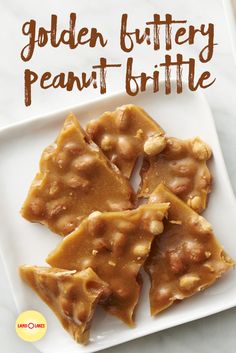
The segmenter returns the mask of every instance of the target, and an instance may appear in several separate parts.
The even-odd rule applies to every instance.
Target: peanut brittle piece
[[[96,144],[101,148],[104,153],[120,170],[128,179],[131,175],[138,157],[143,154],[144,149],[148,155],[159,153],[165,146],[164,131],[143,109],[134,105],[130,104],[119,107],[114,112],[106,112],[101,116],[99,118],[88,123],[86,130],[89,135]]]
[[[76,230],[64,239],[54,251],[48,256],[47,261],[49,265],[63,268],[81,270],[90,267],[96,272],[101,279],[108,283],[111,290],[111,294],[108,299],[103,305],[108,312],[118,317],[130,326],[134,324],[133,315],[139,298],[141,287],[139,271],[147,257],[154,237],[163,232],[163,225],[162,220],[166,213],[169,205],[165,203],[163,204],[143,205],[136,209],[130,211],[101,213],[97,211],[91,214],[88,218],[84,220]]]
[[[165,148],[162,152],[151,157],[147,156],[144,159],[140,174],[141,176],[141,185],[138,193],[138,197],[148,197],[153,191],[159,183],[163,182],[173,193],[177,195],[189,205],[193,209],[200,214],[206,207],[208,193],[211,191],[211,175],[207,167],[206,162],[211,156],[211,150],[209,146],[197,137],[189,140],[182,140],[171,137],[167,139],[167,143]]]
[[[63,127],[55,143],[46,148],[42,155],[40,163],[40,171],[36,176],[32,184],[25,202],[21,211],[23,217],[32,222],[38,222],[46,225],[54,232],[64,236],[73,231],[79,224],[83,218],[95,210],[104,211],[113,211],[133,208],[133,192],[129,183],[126,178],[122,176],[116,166],[111,163],[99,149],[89,138],[80,126],[79,122],[72,113],[66,119]]]
[[[91,268],[88,268],[80,272],[75,270],[69,271],[56,268],[52,268],[32,266],[20,266],[20,272],[21,278],[28,284],[55,313],[62,325],[72,336],[78,343],[85,344],[89,341],[89,332],[91,323],[97,303],[101,300],[104,300],[110,292],[107,284],[99,278]]]
[[[166,187],[161,183],[150,197],[149,202],[170,202],[170,207],[168,214],[168,219],[164,223],[164,230],[162,234],[154,240],[150,254],[145,264],[145,270],[149,274],[151,281],[150,298],[151,314],[155,315],[170,306],[176,301],[185,299],[212,285],[218,278],[235,264],[233,260],[226,254],[214,235],[211,225],[201,216],[196,213]]]

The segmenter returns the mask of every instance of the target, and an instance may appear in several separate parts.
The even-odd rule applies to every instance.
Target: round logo
[[[19,337],[25,341],[32,342],[38,341],[39,340],[45,335],[47,328],[47,323],[45,318],[40,312],[31,310],[30,311],[26,311],[21,313],[18,317],[16,321],[16,332]]]

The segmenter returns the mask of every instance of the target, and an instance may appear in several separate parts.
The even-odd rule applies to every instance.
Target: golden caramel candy
[[[72,336],[78,343],[84,344],[88,343],[90,326],[94,313],[98,301],[105,299],[110,292],[107,284],[100,279],[91,268],[78,272],[74,270],[70,271],[54,268],[31,266],[20,266],[20,272],[21,278],[28,284],[55,313],[63,326]]]
[[[130,177],[136,162],[138,156],[143,155],[144,149],[149,156],[160,152],[165,146],[164,131],[143,109],[134,105],[130,104],[119,107],[114,112],[105,112],[102,116],[95,120],[90,121],[87,126],[86,131],[95,143],[101,148],[104,153],[119,169],[128,179]]]
[[[21,211],[23,217],[32,222],[38,222],[47,225],[52,231],[61,235],[66,235],[73,231],[79,224],[81,220],[95,210],[104,211],[113,211],[133,208],[133,192],[126,178],[122,176],[117,167],[110,162],[93,142],[88,137],[80,126],[78,121],[74,115],[70,114],[65,121],[64,125],[56,141],[44,150],[40,163],[40,171],[36,176],[32,184],[25,202]]]
[[[108,312],[116,316],[129,325],[134,325],[133,314],[139,298],[141,287],[141,279],[139,273],[141,267],[148,256],[153,239],[163,231],[162,219],[166,215],[169,205],[165,203],[163,204],[143,205],[136,209],[130,211],[101,213],[97,212],[92,213],[88,218],[84,220],[76,230],[64,239],[54,251],[48,256],[47,261],[51,266],[60,268],[81,270],[90,267],[96,272],[101,279],[108,283],[112,293],[103,305]]]
[[[155,315],[170,306],[176,301],[189,297],[213,284],[218,278],[235,264],[233,260],[226,254],[214,235],[211,225],[201,216],[196,213],[162,184],[160,184],[150,197],[149,202],[170,202],[170,207],[168,214],[168,219],[164,223],[164,232],[154,240],[150,254],[145,264],[145,270],[149,275],[151,280],[150,299],[151,314]]]
[[[161,181],[175,194],[182,199],[193,209],[200,214],[206,207],[208,193],[211,191],[211,175],[207,167],[206,162],[211,156],[211,148],[197,137],[190,140],[182,140],[175,138],[167,138],[167,143],[165,149],[160,153],[151,157],[145,156],[140,174],[141,176],[141,185],[138,193],[138,197],[148,197]]]

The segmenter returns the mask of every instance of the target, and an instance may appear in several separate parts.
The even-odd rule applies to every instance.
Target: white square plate
[[[22,264],[44,265],[46,256],[59,242],[61,238],[51,232],[45,227],[27,222],[20,216],[19,211],[27,193],[30,184],[38,168],[38,164],[42,150],[55,139],[67,113],[73,111],[84,126],[88,120],[97,117],[106,110],[112,110],[116,107],[123,104],[132,103],[140,105],[153,117],[158,121],[170,136],[176,136],[182,138],[188,138],[198,135],[213,147],[214,158],[210,166],[214,176],[214,185],[206,215],[207,219],[211,222],[220,241],[233,258],[236,259],[236,238],[234,234],[236,211],[236,204],[225,167],[212,116],[204,96],[200,93],[192,93],[184,86],[184,93],[178,95],[174,94],[167,96],[163,93],[154,94],[148,91],[132,98],[123,93],[117,94],[59,112],[8,127],[0,131],[0,149],[1,153],[0,176],[0,208],[1,234],[0,239],[1,251],[11,285],[14,298],[19,312],[32,309],[38,310],[44,314],[48,323],[48,330],[46,336],[34,345],[43,353],[93,352],[155,332],[213,314],[236,305],[236,271],[231,271],[227,274],[212,287],[178,305],[173,306],[155,318],[151,318],[149,314],[148,289],[150,283],[145,279],[141,298],[136,313],[136,327],[131,329],[114,317],[108,315],[100,307],[96,312],[91,332],[91,342],[85,347],[76,344],[66,331],[65,332],[52,312],[19,278],[17,267]]]

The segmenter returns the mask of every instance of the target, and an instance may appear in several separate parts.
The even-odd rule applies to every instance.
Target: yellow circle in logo
[[[47,323],[45,318],[40,312],[31,310],[30,311],[26,311],[21,313],[18,317],[16,321],[16,332],[19,337],[25,341],[32,342],[38,341],[39,340],[45,335],[47,328]]]

